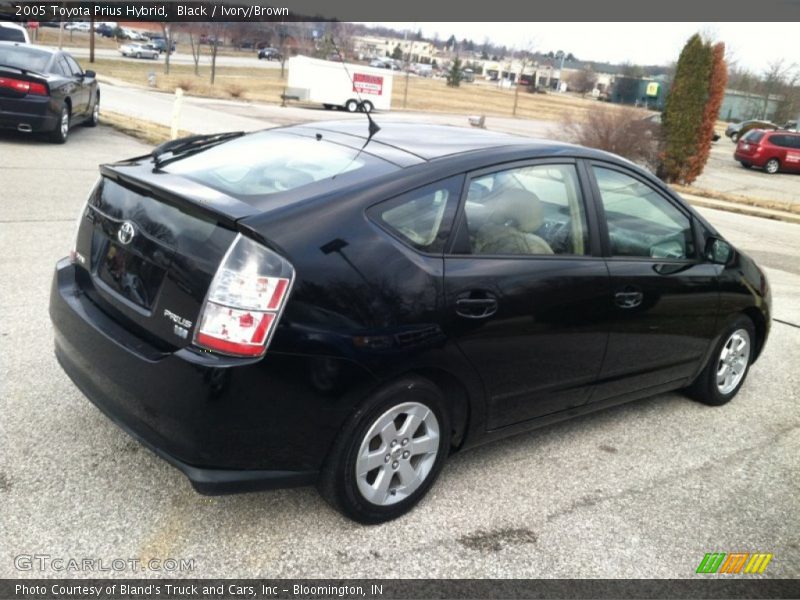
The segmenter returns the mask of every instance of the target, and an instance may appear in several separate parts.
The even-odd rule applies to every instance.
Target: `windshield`
[[[268,195],[287,191],[361,169],[368,164],[384,163],[383,161],[364,153],[356,158],[359,150],[324,141],[277,131],[265,131],[244,136],[197,153],[178,158],[164,167],[164,171],[183,176],[233,196]]]
[[[34,48],[0,44],[0,65],[12,67],[30,71],[41,72],[45,72],[51,57],[51,53],[46,51],[39,50]],[[1,33],[5,28],[0,28]]]

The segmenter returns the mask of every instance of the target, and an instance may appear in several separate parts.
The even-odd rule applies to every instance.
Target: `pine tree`
[[[463,76],[461,69],[462,65],[461,61],[457,56],[453,62],[447,76],[447,85],[451,87],[459,87]]]
[[[664,148],[662,161],[659,170],[659,176],[666,181],[688,184],[695,180],[700,157],[702,128],[709,99],[709,85],[712,71],[713,53],[710,45],[702,40],[699,34],[695,34],[688,40],[679,57],[674,78],[666,102],[662,118],[664,137]]]
[[[690,184],[701,174],[709,156],[716,122],[724,96],[728,78],[727,67],[725,60],[725,44],[720,42],[711,47],[712,57],[712,65],[709,80],[709,90],[702,122],[698,132],[698,150],[690,159],[686,175],[686,183]]]

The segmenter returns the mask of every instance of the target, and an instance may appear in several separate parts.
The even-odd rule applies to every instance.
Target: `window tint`
[[[69,55],[65,55],[66,62],[73,76],[80,76],[84,73],[81,68],[75,60]]]
[[[0,45],[0,64],[7,66],[19,68],[37,72],[42,72],[46,69],[51,58],[50,52],[26,46]]]
[[[0,41],[20,42],[25,43],[26,41],[24,33],[20,30],[15,28],[9,27],[5,27],[0,24]]]
[[[393,169],[390,164],[357,149],[325,141],[324,133],[320,140],[275,130],[253,133],[204,150],[198,153],[180,156],[174,161],[162,167],[164,171],[183,176],[228,194],[239,197],[264,196],[286,192],[319,182],[325,181],[332,184],[348,174],[367,167],[373,175]]]
[[[632,177],[610,169],[593,167],[600,192],[609,234],[612,255],[679,259],[694,257],[693,237],[690,218],[653,189]]]
[[[382,203],[370,209],[370,215],[379,220],[418,249],[429,251],[438,251],[442,250],[450,229],[461,187],[462,177],[459,176],[445,180],[411,191],[391,200]]]
[[[765,132],[761,130],[752,130],[744,136],[743,140],[747,142],[756,144],[759,143],[764,136]]]
[[[574,165],[536,165],[500,171],[473,179],[470,184],[465,205],[465,212],[472,254],[488,255],[582,255],[588,253],[588,236],[579,183]]]

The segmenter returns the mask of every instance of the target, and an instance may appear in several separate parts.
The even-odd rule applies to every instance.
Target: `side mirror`
[[[96,78],[96,72],[92,70],[85,70],[83,76],[84,74],[84,78],[88,79],[92,79]]]
[[[705,259],[714,264],[727,265],[731,263],[734,257],[734,249],[730,244],[720,238],[712,237],[707,240],[705,248]]]

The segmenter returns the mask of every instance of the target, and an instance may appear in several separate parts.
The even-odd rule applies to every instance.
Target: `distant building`
[[[352,41],[355,54],[362,59],[391,57],[398,45],[403,55],[403,59],[415,63],[431,64],[435,50],[433,43],[422,40],[412,40],[372,36],[355,36]]]
[[[670,83],[665,76],[651,77],[635,77],[617,76],[608,95],[608,100],[612,102],[637,106],[657,110],[663,110]]]
[[[740,121],[752,119],[762,119],[773,120],[782,96],[772,95],[766,98],[762,95],[728,89],[725,93],[718,118],[727,121]]]

